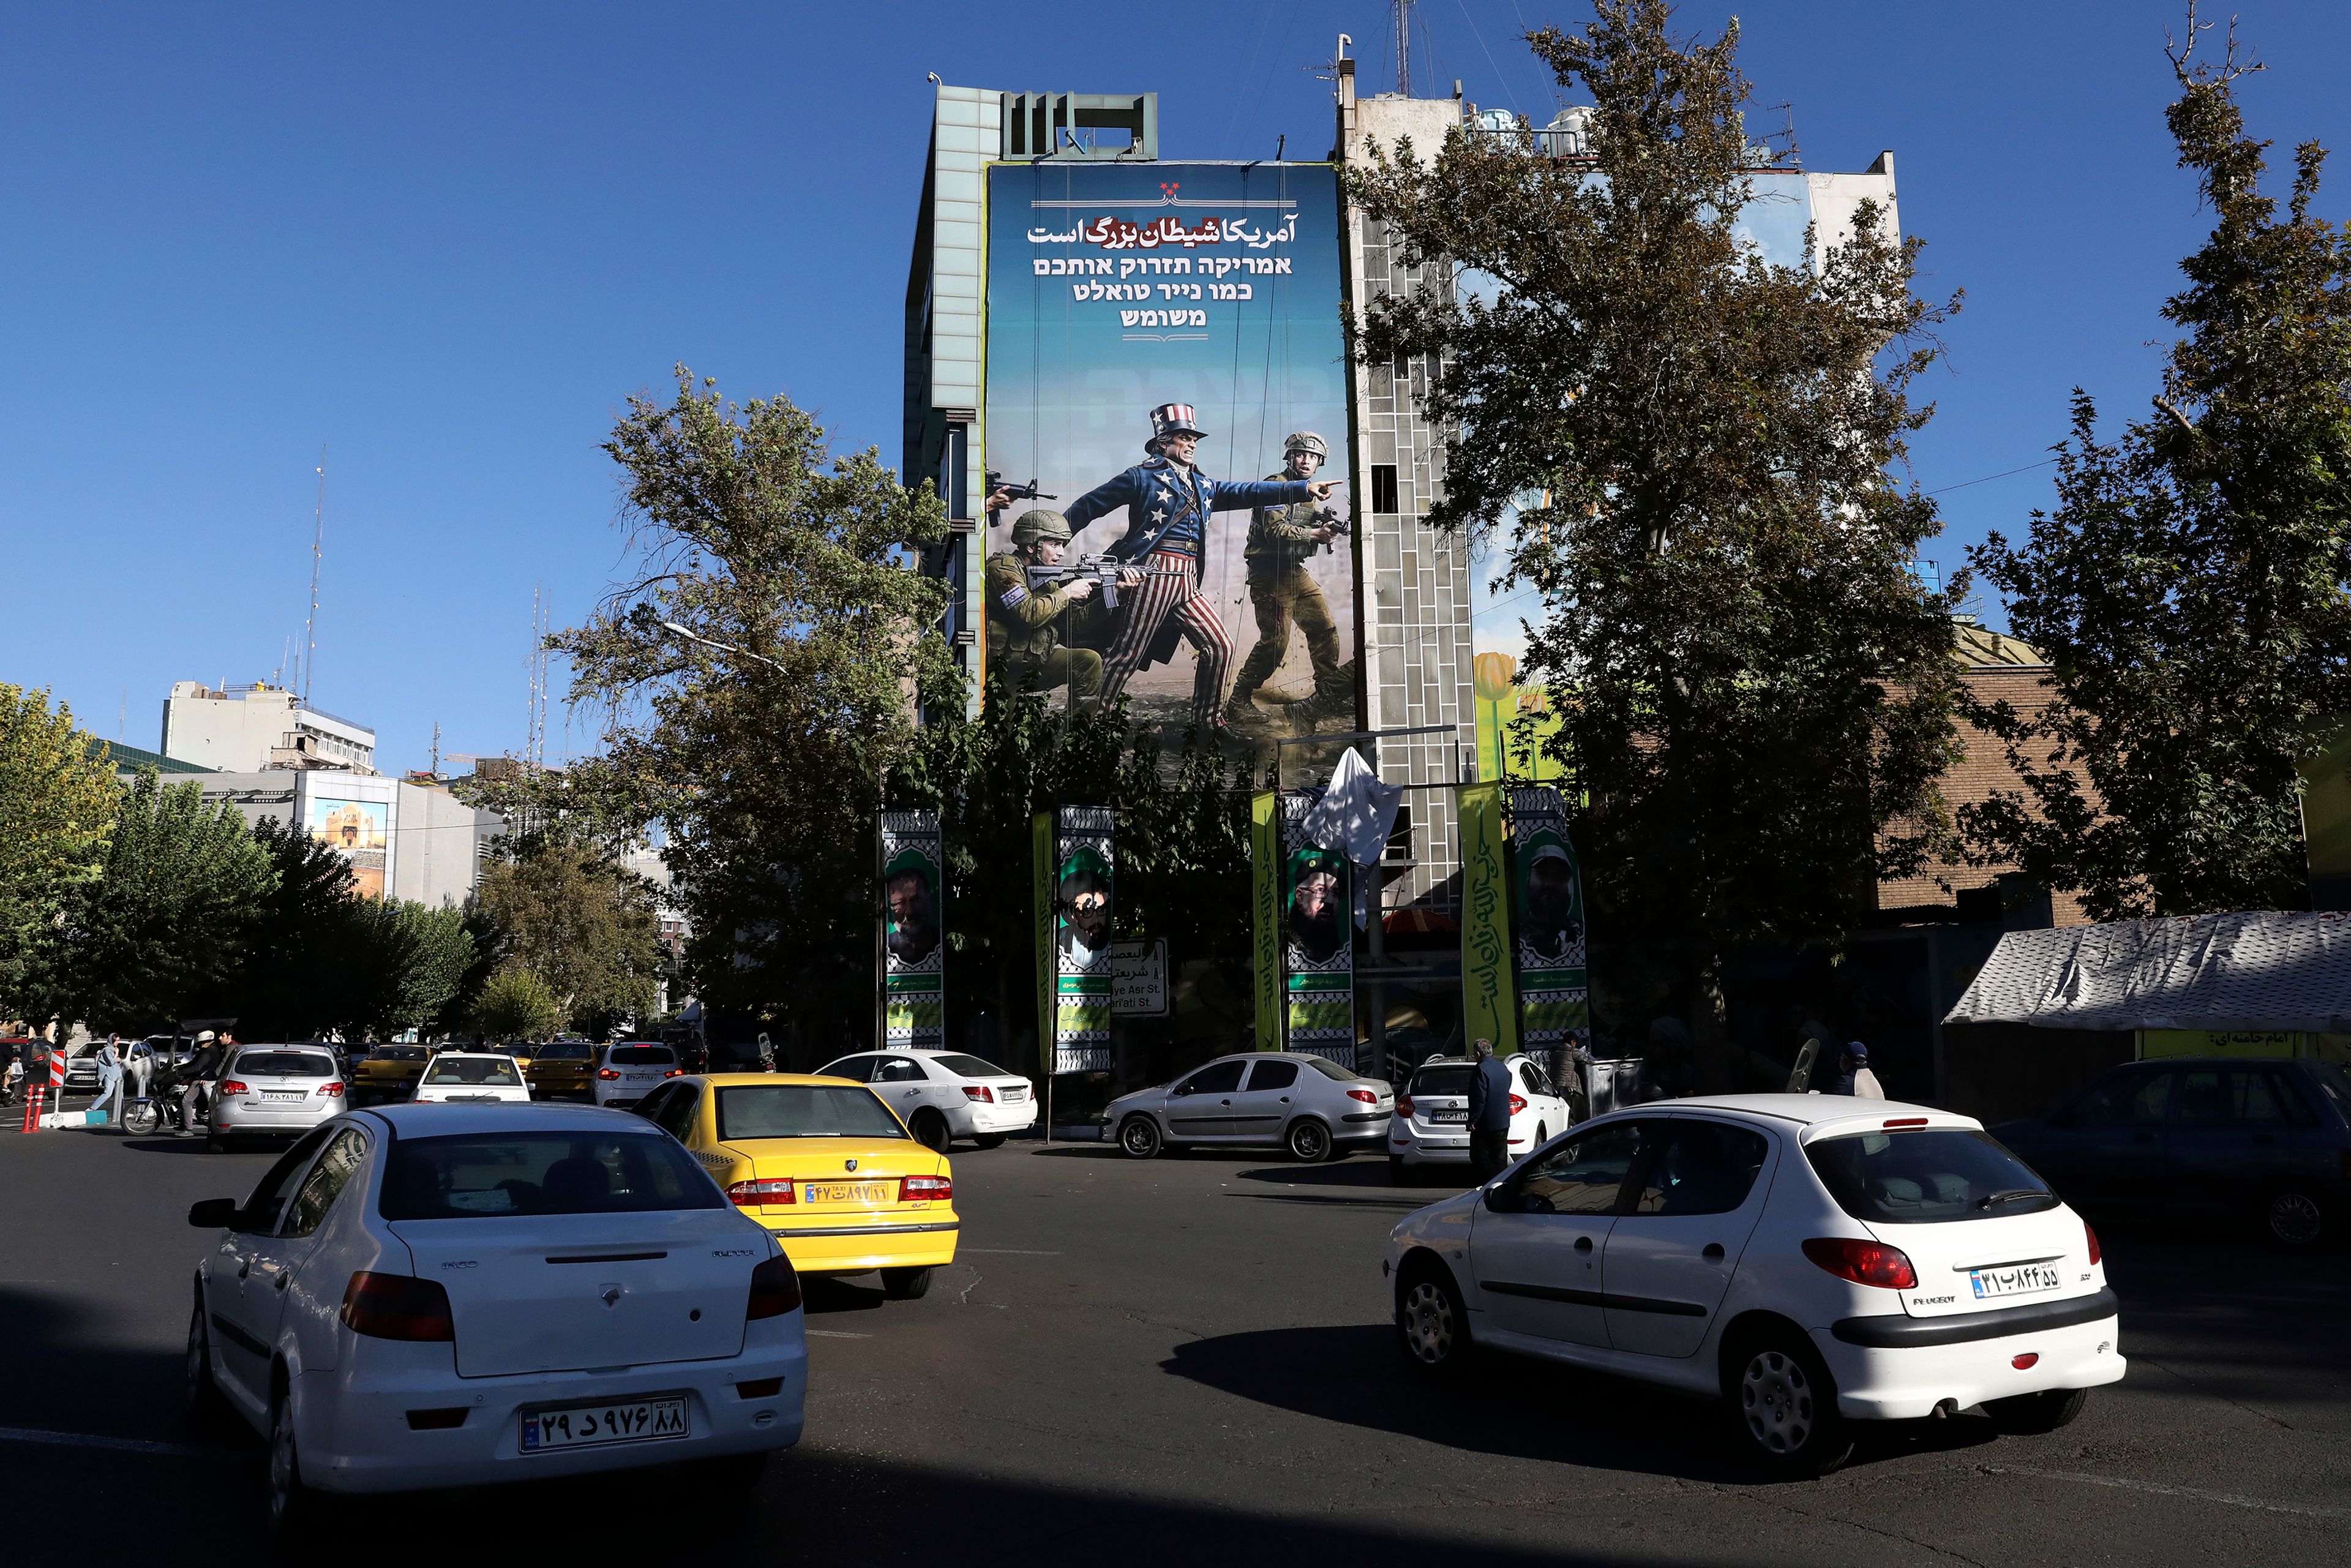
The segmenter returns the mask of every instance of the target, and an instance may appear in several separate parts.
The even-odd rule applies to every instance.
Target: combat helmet
[[[1041,539],[1067,544],[1073,536],[1062,512],[1048,508],[1038,508],[1023,513],[1012,525],[1011,538],[1016,546],[1025,546]]]
[[[1301,431],[1291,434],[1285,438],[1284,455],[1301,451],[1311,453],[1327,462],[1330,455],[1326,444],[1320,435],[1311,432]]]

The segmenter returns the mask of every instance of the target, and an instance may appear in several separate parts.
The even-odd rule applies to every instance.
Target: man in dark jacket
[[[197,1048],[188,1062],[180,1068],[176,1075],[180,1089],[181,1126],[175,1132],[176,1136],[193,1136],[198,1125],[196,1104],[206,1082],[218,1077],[226,1054],[209,1030],[197,1035]]]
[[[1491,1040],[1481,1038],[1475,1042],[1475,1066],[1468,1089],[1468,1121],[1470,1142],[1470,1161],[1475,1181],[1481,1186],[1499,1173],[1508,1163],[1508,1135],[1510,1120],[1511,1079],[1509,1068],[1494,1056]]]

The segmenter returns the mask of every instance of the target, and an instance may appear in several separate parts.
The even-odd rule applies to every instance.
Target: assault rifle
[[[1331,528],[1335,538],[1349,538],[1352,534],[1351,522],[1332,507],[1324,506],[1318,508],[1313,515],[1318,526]],[[1322,553],[1331,553],[1333,540],[1325,539],[1321,546]]]
[[[1098,583],[1105,610],[1116,610],[1121,575],[1130,573],[1144,577],[1188,577],[1188,572],[1166,569],[1140,567],[1106,555],[1078,555],[1053,565],[1029,564],[1026,569],[1029,586],[1033,591],[1045,590],[1081,581]]]
[[[1012,500],[1031,499],[1054,499],[1059,497],[1054,494],[1042,492],[1034,478],[1026,484],[1006,486],[999,483],[1003,476],[998,471],[987,471],[985,475],[986,484],[985,494],[992,495],[1001,487]]]

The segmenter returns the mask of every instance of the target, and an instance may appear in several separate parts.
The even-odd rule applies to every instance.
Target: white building
[[[270,768],[339,768],[362,774],[374,773],[375,731],[305,706],[293,692],[264,683],[213,690],[197,682],[175,682],[165,706],[160,752],[173,759],[228,772],[257,772]]]
[[[464,805],[443,788],[368,774],[327,768],[276,769],[192,775],[207,801],[234,804],[251,824],[268,818],[295,821],[344,851],[362,896],[386,896],[442,907],[462,906],[477,885],[480,866],[508,827],[504,818]]]

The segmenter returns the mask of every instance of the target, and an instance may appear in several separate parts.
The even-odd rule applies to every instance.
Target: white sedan
[[[528,1102],[530,1094],[521,1064],[509,1053],[469,1051],[436,1051],[428,1061],[411,1097],[411,1103],[488,1103]]]
[[[686,1459],[722,1485],[750,1486],[770,1452],[794,1444],[801,1433],[807,1355],[799,1281],[769,1232],[736,1207],[676,1141],[636,1117],[581,1106],[503,1105],[356,1110],[304,1135],[246,1198],[200,1201],[188,1217],[219,1239],[196,1270],[185,1366],[192,1402],[224,1401],[268,1438],[270,1522],[280,1533],[316,1518],[333,1494],[373,1493],[625,1469]]]
[[[1410,1166],[1420,1164],[1466,1165],[1469,1158],[1468,1096],[1476,1064],[1464,1059],[1435,1057],[1421,1063],[1395,1101],[1387,1142],[1391,1179],[1400,1184],[1411,1180]],[[1559,1094],[1536,1058],[1520,1052],[1506,1059],[1511,1082],[1507,1152],[1513,1160],[1574,1121],[1569,1103]]]
[[[943,1154],[956,1138],[968,1138],[983,1150],[999,1146],[1010,1134],[1033,1127],[1039,1112],[1032,1081],[970,1054],[934,1050],[908,1049],[852,1055],[818,1069],[818,1074],[867,1083],[897,1114],[919,1142]]]
[[[1844,1462],[1857,1421],[1948,1415],[1980,1406],[2004,1430],[2049,1431],[2075,1418],[2092,1388],[2124,1377],[2116,1294],[2106,1287],[2096,1236],[2027,1167],[1970,1119],[1925,1107],[1825,1095],[1750,1095],[1665,1102],[1597,1118],[1537,1149],[1488,1185],[1415,1213],[1393,1230],[1385,1260],[1402,1345],[1412,1362],[1430,1371],[1458,1367],[1474,1343],[1719,1398],[1742,1448],[1762,1469],[1787,1475],[1818,1475]]]

